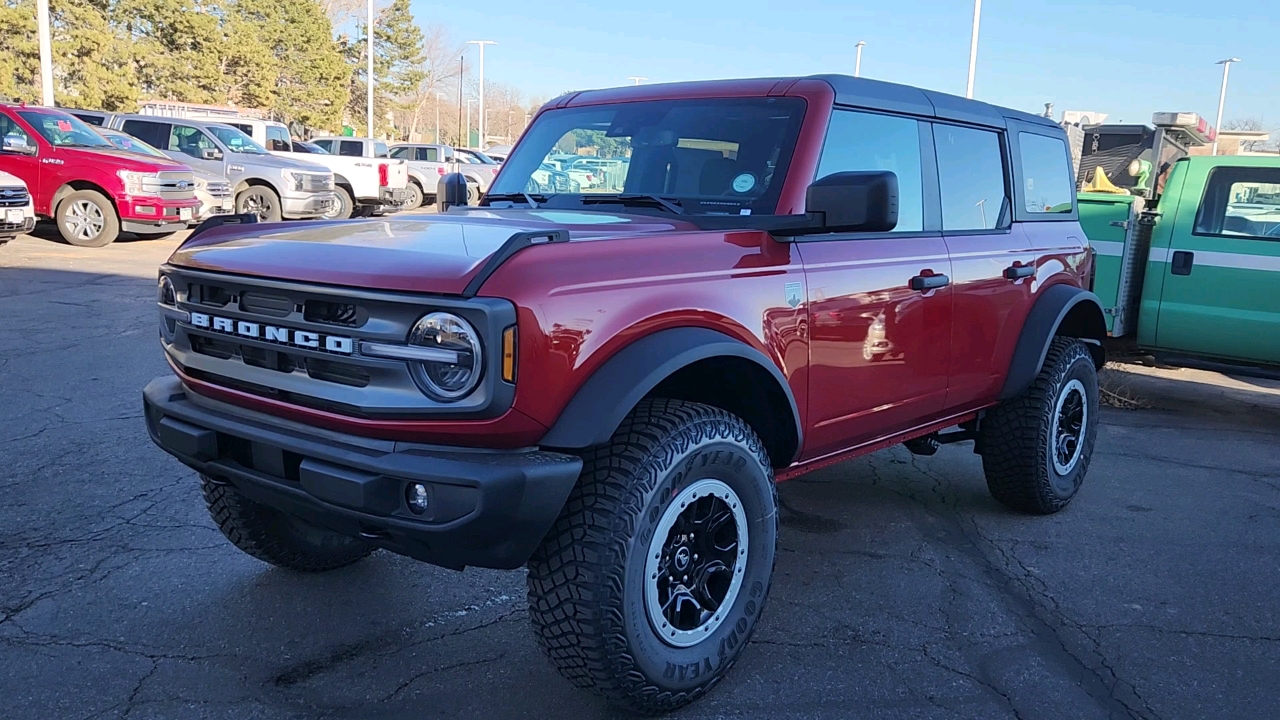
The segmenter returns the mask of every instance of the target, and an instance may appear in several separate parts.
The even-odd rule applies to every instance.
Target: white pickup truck
[[[248,118],[217,118],[217,121],[237,128],[249,135],[273,154],[322,165],[333,172],[335,203],[325,219],[336,219],[357,216],[380,215],[404,209],[409,175],[406,162],[387,157],[386,144],[381,141],[370,141],[369,155],[364,154],[363,142],[358,155],[350,151],[341,153],[320,145],[328,154],[311,152],[305,145],[292,141],[287,126],[278,122]],[[361,138],[340,138],[345,141],[361,141]],[[381,146],[382,154],[377,154],[374,143]]]
[[[409,164],[410,183],[406,208],[413,208],[424,203],[433,204],[439,179],[448,173],[461,172],[465,177],[468,185],[468,204],[475,204],[488,189],[501,165],[475,151],[456,149],[445,145],[416,143],[398,143],[390,147],[390,157],[405,159]]]

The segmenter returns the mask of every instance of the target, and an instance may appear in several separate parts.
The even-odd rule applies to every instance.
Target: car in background
[[[292,139],[292,147],[294,152],[308,154],[330,154],[319,146],[310,142]]]
[[[414,188],[410,187],[410,197],[406,207],[412,207],[415,200],[421,203],[434,203],[436,194],[436,186],[440,178],[450,173],[459,172],[466,178],[468,204],[475,204],[487,190],[500,166],[496,165],[484,165],[477,162],[464,162],[454,148],[446,145],[419,143],[398,143],[390,147],[391,157],[408,160],[411,185],[416,185],[421,197],[416,196]]]
[[[53,219],[64,241],[80,247],[102,247],[114,241],[122,230],[147,238],[161,238],[186,228],[198,206],[192,169],[171,159],[144,156],[119,150],[80,119],[54,108],[0,104],[0,169],[24,180],[33,198],[36,215]]]
[[[157,148],[171,158],[179,159],[196,169],[228,179],[232,183],[235,213],[254,214],[262,221],[321,218],[334,207],[333,174],[328,168],[309,162],[273,155],[243,132],[224,123],[149,115],[117,115],[110,125]]]
[[[495,145],[483,151],[486,156],[499,163],[504,163],[511,151],[512,145]]]
[[[310,156],[312,161],[329,165],[338,177],[339,188],[346,190],[358,206],[363,206],[361,215],[379,215],[411,208],[410,170],[407,161],[390,156],[387,143],[381,140],[345,136],[337,138],[331,137],[314,138],[311,143],[328,154]],[[376,178],[370,177],[376,170]]]
[[[0,171],[0,245],[7,243],[19,234],[29,232],[34,226],[36,221],[33,202],[27,186],[19,177]]]
[[[193,171],[196,197],[200,200],[200,205],[195,212],[192,221],[193,226],[215,215],[228,214],[233,213],[234,205],[230,182],[221,176],[201,171]],[[164,153],[141,140],[119,130],[102,127],[96,131],[119,149],[159,158],[168,158]]]

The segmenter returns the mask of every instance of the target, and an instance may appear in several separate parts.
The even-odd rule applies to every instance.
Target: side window
[[[6,115],[0,113],[0,137],[5,148],[30,146],[34,147],[35,145],[28,133],[19,126],[16,122]]]
[[[330,139],[315,139],[310,141],[327,152],[332,154],[334,149],[333,146],[333,141]]]
[[[274,126],[266,126],[267,149],[275,151],[290,151],[292,147],[288,132],[285,128]]]
[[[198,159],[203,159],[203,150],[208,149],[216,149],[216,144],[205,133],[194,127],[179,125],[174,125],[168,141],[168,149],[179,152]]]
[[[1070,213],[1073,207],[1072,172],[1068,165],[1066,145],[1062,140],[1042,135],[1022,132],[1018,136],[1023,183],[1023,193],[1025,210],[1030,213]]]
[[[345,141],[341,141],[338,154],[344,156],[363,157],[363,143],[360,141]]]
[[[388,146],[383,142],[375,142],[374,151],[374,158],[388,158]]]
[[[1008,208],[1003,157],[999,135],[991,131],[939,124],[935,124],[933,128],[938,169],[944,231],[959,231],[993,229],[1000,227]]]
[[[438,148],[419,148],[418,150],[419,160],[431,162],[440,162],[439,153]]]
[[[412,148],[401,147],[397,147],[390,150],[390,157],[396,159],[407,159],[405,160],[413,159],[412,154]]]
[[[1203,199],[1198,210],[1194,230],[1194,234],[1261,239],[1280,241],[1280,168],[1248,167],[1217,167],[1210,171]]]
[[[121,129],[126,133],[135,137],[159,149],[169,149],[170,130],[171,126],[167,123],[138,120],[126,120],[123,124]]]
[[[832,115],[818,170],[818,178],[842,171],[888,170],[897,174],[899,189],[899,220],[895,231],[919,231],[923,229],[923,205],[921,155],[918,122],[913,119],[840,110],[835,110]]]

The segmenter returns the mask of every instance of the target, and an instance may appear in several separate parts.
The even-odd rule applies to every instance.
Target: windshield
[[[36,111],[19,111],[19,115],[28,123],[48,142],[57,147],[90,147],[113,148],[113,146],[82,121],[68,114]]]
[[[233,127],[222,125],[207,125],[208,131],[214,135],[233,153],[263,155],[268,154],[264,148],[243,132]]]
[[[98,132],[109,141],[111,145],[122,150],[168,159],[164,153],[148,144],[127,134],[108,130],[99,130]]]
[[[547,194],[545,204],[556,208],[608,204],[608,194],[659,196],[679,206],[687,214],[773,214],[806,107],[800,98],[692,99],[654,101],[551,110],[540,115],[511,153],[488,195]]]

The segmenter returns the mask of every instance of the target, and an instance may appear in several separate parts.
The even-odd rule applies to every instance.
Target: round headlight
[[[442,351],[440,360],[426,360],[411,363],[414,375],[423,390],[435,399],[447,402],[462,399],[476,387],[483,373],[482,352],[479,335],[467,321],[451,313],[435,312],[420,318],[411,330],[408,340],[408,345]]]
[[[170,279],[166,276],[161,275],[158,280],[157,299],[160,304],[172,306],[176,306],[176,291]]]

